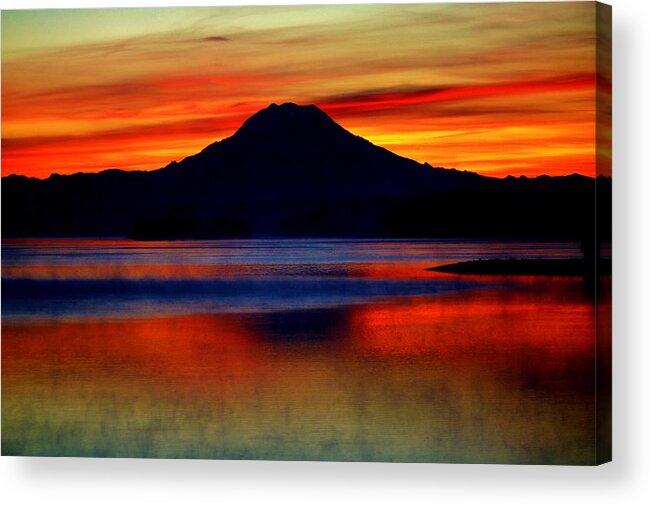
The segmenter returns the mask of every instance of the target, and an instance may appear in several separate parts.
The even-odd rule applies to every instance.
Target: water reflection
[[[258,293],[253,311],[188,311],[189,303],[180,314],[161,311],[157,302],[147,310],[120,312],[105,310],[78,317],[21,318],[5,314],[3,285],[3,380],[2,439],[4,454],[149,457],[241,458],[590,464],[594,456],[594,307],[578,278],[461,279],[422,270],[422,258],[369,262],[370,250],[359,251],[365,262],[323,262],[333,272],[352,272],[345,282],[381,282],[384,290],[373,297],[341,298],[338,304],[328,306],[320,290],[318,306],[305,307],[285,301],[275,309],[259,305],[265,298]],[[288,276],[303,283],[305,274]],[[450,289],[436,290],[444,282]],[[404,288],[421,286],[420,292]],[[24,281],[24,272],[13,279]]]

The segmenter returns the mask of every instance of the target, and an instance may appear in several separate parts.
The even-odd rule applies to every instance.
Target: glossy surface
[[[426,266],[479,257],[578,257],[578,245],[562,243],[381,241],[314,240],[138,243],[127,241],[4,241],[2,253],[3,454],[145,457],[238,458],[591,464],[594,457],[594,298],[579,278],[491,277],[461,276],[425,271]]]

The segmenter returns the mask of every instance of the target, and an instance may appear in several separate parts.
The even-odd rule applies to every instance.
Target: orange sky
[[[595,4],[591,2],[560,3],[451,4],[208,8],[100,9],[56,11],[6,11],[2,13],[2,173],[45,177],[54,172],[95,171],[108,168],[155,169],[198,151],[210,143],[233,133],[246,117],[273,102],[317,103],[345,128],[399,154],[434,165],[475,171],[496,176],[581,173],[595,175],[596,88]],[[599,74],[601,104],[610,101],[610,76]],[[603,116],[600,139],[610,139],[609,115]],[[599,149],[600,162],[610,163],[610,148]]]

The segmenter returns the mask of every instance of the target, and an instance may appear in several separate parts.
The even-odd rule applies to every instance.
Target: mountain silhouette
[[[166,167],[163,171],[174,173],[190,190],[197,184],[203,191],[208,187],[207,198],[219,197],[220,202],[241,200],[242,195],[261,201],[274,201],[292,199],[350,199],[398,197],[451,189],[458,186],[467,186],[481,179],[477,174],[438,170],[397,155],[345,130],[315,105],[301,106],[291,103],[279,105],[273,104],[250,117],[233,136],[212,144],[198,154]]]
[[[153,172],[112,170],[95,173],[79,173],[67,176],[53,175],[43,180],[14,175],[2,178],[2,236],[129,236],[142,239],[173,238],[219,238],[257,236],[530,236],[581,236],[594,220],[595,184],[609,198],[610,179],[579,176],[498,179],[424,164],[399,156],[345,130],[315,105],[273,104],[253,115],[231,136],[210,145],[198,153]]]

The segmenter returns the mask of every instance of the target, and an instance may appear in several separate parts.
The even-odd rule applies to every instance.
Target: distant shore
[[[595,271],[595,265],[580,259],[493,259],[485,260],[481,259],[448,264],[429,268],[425,270],[462,274],[485,275],[527,275],[550,276],[579,276],[583,277]],[[605,275],[611,274],[612,264],[610,259],[601,259],[598,264],[598,270],[600,274]]]

